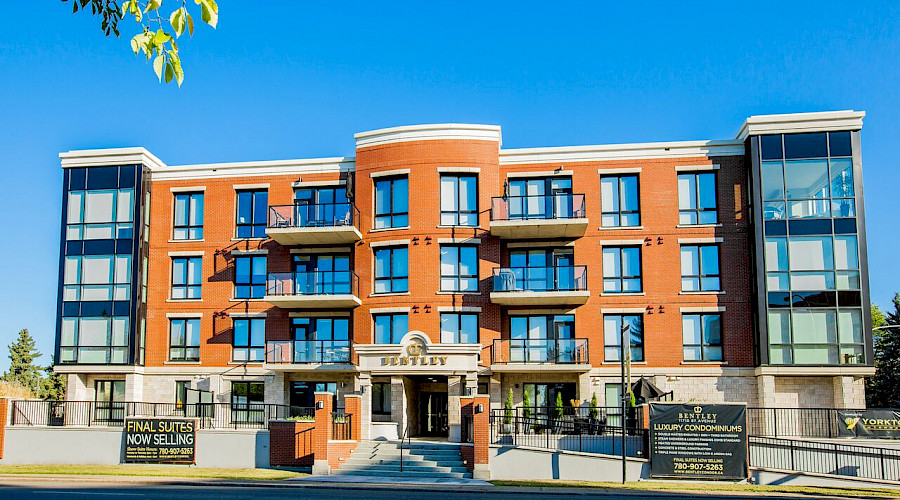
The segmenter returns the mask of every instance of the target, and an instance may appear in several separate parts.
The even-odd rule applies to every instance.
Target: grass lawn
[[[649,481],[631,482],[624,485],[619,483],[553,480],[538,481],[494,480],[490,483],[498,486],[537,487],[562,488],[586,488],[625,489],[659,491],[681,491],[702,493],[707,492],[762,493],[783,493],[803,495],[823,495],[859,498],[866,497],[900,498],[900,490],[863,488],[812,487],[800,486],[765,486],[745,484],[721,483],[714,482],[692,483],[681,481],[676,482],[658,481]]]
[[[28,474],[45,475],[49,474],[68,475],[101,475],[200,478],[262,480],[279,480],[302,476],[306,474],[291,471],[270,469],[234,469],[200,468],[187,466],[169,465],[0,465],[0,475],[23,475]]]

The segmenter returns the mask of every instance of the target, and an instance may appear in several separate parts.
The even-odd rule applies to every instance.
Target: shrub
[[[596,393],[593,393],[590,403],[589,410],[589,417],[594,420],[597,420],[599,417],[598,403]]]
[[[503,423],[507,425],[511,424],[512,420],[513,412],[513,392],[511,387],[508,392],[507,396],[504,402],[504,412]]]

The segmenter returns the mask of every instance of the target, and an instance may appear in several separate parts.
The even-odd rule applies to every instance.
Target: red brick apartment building
[[[629,329],[632,380],[643,377],[677,401],[741,402],[760,407],[859,407],[864,405],[864,377],[873,373],[859,136],[864,112],[844,111],[749,117],[732,140],[513,149],[502,149],[500,126],[452,124],[404,126],[356,134],[355,157],[169,166],[141,147],[61,153],[64,181],[56,371],[69,374],[68,400],[172,402],[193,398],[209,401],[313,406],[315,391],[333,391],[338,409],[348,394],[361,394],[361,438],[395,438],[407,429],[414,435],[460,437],[460,396],[488,394],[492,408],[500,408],[511,390],[515,406],[587,405],[595,394],[601,407],[620,404],[620,331]]]

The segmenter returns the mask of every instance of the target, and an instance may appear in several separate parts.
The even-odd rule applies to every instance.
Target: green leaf
[[[174,76],[174,69],[171,63],[167,63],[165,69],[165,82],[169,84],[172,80]]]
[[[124,17],[124,15],[130,11],[130,5],[132,1],[133,0],[126,0],[126,1],[122,3],[121,8],[122,13],[122,17]]]
[[[144,14],[150,11],[156,10],[161,6],[162,2],[162,0],[149,0],[144,10]]]
[[[161,29],[160,29],[153,35],[153,43],[157,46],[161,46],[173,38]]]
[[[162,76],[165,64],[165,57],[162,55],[158,55],[154,60],[153,64],[153,68],[161,83],[162,80]]]
[[[217,6],[213,0],[199,0],[201,7],[201,16],[202,20],[215,29],[217,24],[218,19]]]
[[[185,11],[183,7],[173,11],[170,17],[170,22],[174,30],[177,38],[183,34],[185,27]]]
[[[186,11],[185,12],[185,13],[189,35],[192,36],[194,31],[194,24],[192,16]]]
[[[130,42],[131,44],[132,49],[135,55],[138,53],[142,45],[142,43],[141,39],[143,35],[144,34],[138,34],[133,37]]]

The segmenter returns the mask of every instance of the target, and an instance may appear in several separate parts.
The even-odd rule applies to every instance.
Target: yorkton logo
[[[853,430],[857,425],[861,419],[860,417],[847,417],[846,419],[845,417],[845,422],[847,430]]]

